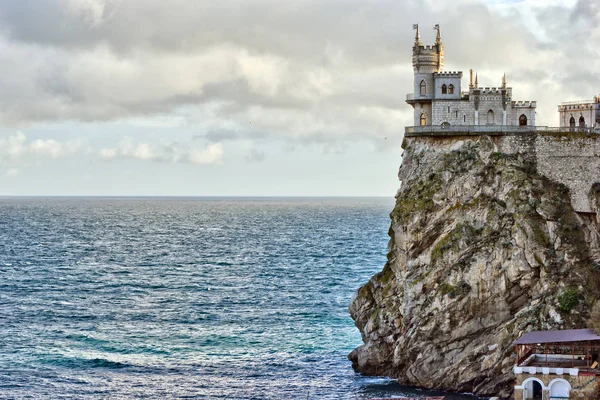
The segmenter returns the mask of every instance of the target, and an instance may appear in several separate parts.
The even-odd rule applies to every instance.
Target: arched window
[[[519,118],[519,126],[527,126],[527,118],[523,113]]]
[[[441,90],[442,94],[447,94],[447,86],[444,84],[443,83]]]
[[[448,87],[448,94],[454,94],[454,85],[452,84],[451,83]]]
[[[570,119],[569,125],[572,129],[573,128],[576,126],[575,118],[572,116]]]
[[[585,119],[582,115],[579,119],[579,126],[580,128],[584,128],[586,126],[585,122]]]
[[[420,124],[421,126],[425,126],[427,123],[426,117],[424,113],[422,113],[420,117]]]
[[[420,94],[421,96],[425,96],[426,94],[427,86],[425,81],[423,79],[420,84]]]
[[[490,125],[494,124],[495,123],[494,116],[494,112],[490,109],[487,113],[487,124]]]

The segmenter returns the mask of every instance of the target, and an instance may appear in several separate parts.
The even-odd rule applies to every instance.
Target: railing
[[[582,100],[580,101],[575,101],[561,102],[560,106],[561,105],[571,105],[586,104],[595,103],[594,100]]]
[[[407,94],[406,99],[407,101],[418,100],[432,100],[434,96],[430,95],[423,95]]]
[[[547,375],[551,374],[577,376],[579,373],[579,368],[554,368],[550,367],[530,366],[514,366],[512,371],[516,374],[542,374]]]
[[[410,126],[405,128],[405,134],[432,133],[438,133],[442,134],[447,133],[475,134],[496,133],[525,133],[548,132],[553,132],[557,133],[562,132],[585,133],[590,134],[600,134],[600,127],[593,128],[591,127],[559,127],[537,126],[498,125],[453,125],[443,126],[437,125],[433,126]]]

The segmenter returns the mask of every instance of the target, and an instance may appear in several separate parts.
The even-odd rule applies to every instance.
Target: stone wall
[[[474,125],[474,107],[472,103],[467,100],[435,100],[432,113],[432,125],[440,125],[445,122],[447,122],[451,125]],[[447,111],[449,107],[451,111]]]
[[[570,398],[575,399],[580,399],[584,400],[591,399],[595,399],[598,388],[598,380],[596,376],[590,375],[583,375],[571,376],[567,374],[560,375],[550,374],[546,375],[542,374],[515,374],[515,383],[514,400],[526,400],[524,391],[522,388],[524,383],[533,379],[543,383],[543,400],[550,400],[550,391],[549,391],[552,381],[559,379],[564,379],[571,385]]]
[[[545,133],[529,134],[525,133],[499,134],[491,136],[498,152],[509,154],[521,153],[529,156],[531,161],[536,163],[538,172],[557,182],[561,183],[569,188],[572,204],[575,211],[586,213],[594,212],[590,200],[590,192],[593,184],[600,181],[600,135],[596,134],[587,135],[580,133],[562,132],[564,133]],[[428,136],[439,144],[441,140],[453,142],[457,142],[467,139],[463,136],[457,135],[443,139],[434,135]],[[425,140],[424,137],[417,140]]]
[[[579,212],[592,212],[589,196],[591,188],[594,182],[600,182],[600,134],[587,137],[581,134],[565,133],[553,135],[537,135],[535,146],[538,170],[545,175],[553,180],[563,183],[569,188],[574,209]]]

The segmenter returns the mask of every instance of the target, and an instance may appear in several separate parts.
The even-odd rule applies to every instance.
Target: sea
[[[346,309],[357,289],[382,268],[386,260],[389,220],[394,198],[8,198],[0,198],[0,399],[353,399],[440,394],[401,386],[389,378],[363,376],[354,372],[346,355],[363,341]],[[449,394],[447,399],[470,399],[465,395]]]

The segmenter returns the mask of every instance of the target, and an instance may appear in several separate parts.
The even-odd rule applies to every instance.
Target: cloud
[[[54,139],[42,139],[28,140],[25,134],[20,132],[6,137],[0,137],[0,168],[4,169],[3,175],[7,177],[16,177],[21,169],[17,167],[41,162],[45,159],[56,159],[69,157],[83,150],[82,142],[78,140],[61,142]]]
[[[264,152],[254,148],[252,148],[245,157],[245,160],[250,163],[255,163],[259,162],[264,161],[266,157]]]
[[[29,142],[26,137],[21,131],[15,134],[7,137],[0,137],[0,164],[14,163],[26,158],[38,158],[42,157],[53,158],[57,158],[69,156],[78,151],[82,146],[81,141],[73,141],[59,142],[53,139],[37,139]]]
[[[0,41],[0,123],[17,126],[49,121],[177,120],[181,125],[198,127],[198,135],[216,144],[229,140],[282,140],[289,143],[323,143],[354,142],[358,137],[378,143],[384,138],[399,141],[405,125],[412,124],[412,110],[403,100],[412,87],[412,23],[420,22],[424,42],[433,43],[433,24],[441,23],[447,69],[476,70],[483,86],[499,85],[502,74],[506,73],[517,100],[538,100],[538,123],[556,125],[556,105],[560,101],[591,97],[590,84],[600,79],[600,51],[596,45],[600,39],[600,8],[595,1],[541,1],[413,0],[343,1],[302,0],[291,2],[272,0],[204,2],[193,0],[45,0],[21,0],[17,2],[0,2]],[[129,157],[157,161],[176,157],[155,147],[129,149]]]
[[[126,138],[115,147],[110,147],[99,149],[98,156],[105,161],[117,159],[130,159],[163,163],[177,163],[203,165],[201,164],[216,164],[220,163],[224,154],[223,146],[219,143],[213,143],[204,148],[192,147],[174,142],[172,143],[159,145],[141,142],[136,142],[128,138]]]
[[[10,168],[5,171],[4,176],[9,177],[14,177],[18,175],[19,171],[17,168]]]

